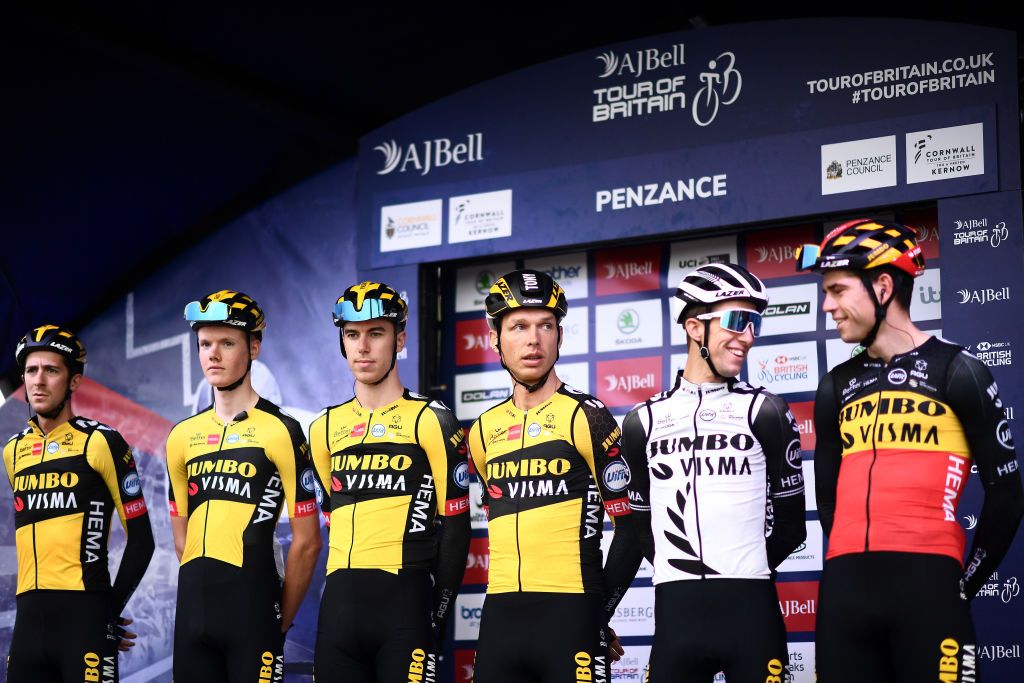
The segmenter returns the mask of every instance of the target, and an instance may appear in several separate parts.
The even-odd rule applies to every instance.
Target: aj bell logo
[[[609,263],[604,265],[605,271],[605,279],[619,279],[628,280],[634,277],[650,276],[653,272],[653,264],[650,260],[640,263],[635,262],[621,263]]]
[[[607,51],[595,57],[602,65],[602,72],[598,78],[605,78],[627,74],[637,78],[645,73],[665,68],[685,65],[685,49],[683,43],[678,43],[665,50],[651,48],[618,54],[612,51]]]
[[[655,380],[654,373],[648,373],[642,376],[635,374],[621,377],[614,375],[607,375],[605,379],[608,391],[618,391],[629,392],[641,389],[653,389]]]
[[[417,143],[411,143],[402,148],[393,138],[372,148],[384,155],[384,166],[376,173],[380,175],[387,175],[397,170],[400,174],[406,172],[410,167],[419,171],[421,176],[427,175],[431,170],[451,165],[460,165],[483,160],[482,150],[483,144],[482,133],[472,133],[466,136],[466,142],[455,143],[449,138],[438,138]]]
[[[998,288],[989,288],[973,290],[969,289],[961,289],[957,292],[960,297],[959,304],[975,303],[984,305],[990,302],[1009,300],[1010,296],[1009,286]]]
[[[778,263],[787,263],[793,261],[795,250],[791,244],[771,248],[762,246],[756,248],[758,259],[758,263],[763,263],[767,261]]]
[[[487,335],[464,334],[464,350],[468,351],[478,349],[489,349],[490,347]]]

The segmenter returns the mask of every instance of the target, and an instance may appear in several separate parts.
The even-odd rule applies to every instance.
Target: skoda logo
[[[891,384],[902,384],[906,381],[908,376],[906,370],[899,368],[895,368],[889,372],[888,379]]]
[[[637,312],[632,309],[625,309],[619,313],[617,320],[617,325],[620,332],[624,334],[631,334],[637,330],[639,326],[639,318]]]
[[[477,292],[482,295],[486,295],[489,291],[495,280],[493,273],[486,271],[482,271],[476,275],[475,287]]]

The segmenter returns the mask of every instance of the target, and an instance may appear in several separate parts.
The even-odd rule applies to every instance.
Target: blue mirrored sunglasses
[[[335,304],[334,315],[336,321],[352,322],[369,320],[383,317],[384,309],[383,301],[379,299],[365,299],[362,308],[357,310],[352,302],[348,300],[343,300]]]
[[[756,311],[744,309],[729,309],[695,316],[700,320],[709,320],[715,318],[720,318],[721,327],[734,333],[741,334],[750,326],[754,337],[758,337],[761,331],[762,315]]]
[[[820,245],[806,244],[800,247],[797,256],[798,264],[797,266],[798,270],[807,270],[812,268],[817,265],[821,252]]]
[[[229,318],[229,306],[225,302],[219,301],[209,302],[204,310],[199,301],[193,301],[186,305],[184,312],[185,319],[190,322],[205,321],[210,321],[214,322],[227,321]]]

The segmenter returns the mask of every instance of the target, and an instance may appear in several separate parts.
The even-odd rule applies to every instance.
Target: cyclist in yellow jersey
[[[523,270],[510,273],[494,282],[485,302],[492,344],[514,383],[512,397],[481,415],[471,428],[468,445],[488,500],[489,581],[480,630],[475,669],[476,683],[550,683],[610,680],[609,657],[618,658],[622,651],[606,624],[635,574],[641,558],[633,549],[627,490],[629,471],[619,452],[620,429],[603,403],[560,382],[554,369],[563,332],[560,323],[569,307],[562,288],[540,271]],[[618,526],[604,569],[600,544],[606,510]]]
[[[309,583],[321,545],[315,500],[315,479],[300,424],[254,391],[249,370],[261,347],[265,318],[257,303],[244,293],[222,290],[187,305],[184,316],[196,333],[201,367],[208,383],[216,389],[214,403],[207,409],[175,425],[166,443],[175,548],[181,560],[174,642],[174,679],[190,683],[258,681],[283,681],[283,635],[291,625]],[[273,545],[275,529],[285,499],[293,538],[287,557],[283,583],[275,561]]]
[[[381,283],[365,282],[348,288],[336,302],[333,319],[340,330],[341,352],[355,378],[354,397],[346,403],[325,409],[310,426],[310,442],[322,495],[321,504],[331,523],[326,584],[320,610],[314,666],[317,683],[399,683],[436,680],[437,662],[442,634],[464,572],[470,537],[467,460],[463,432],[456,418],[444,405],[403,388],[395,363],[406,339],[407,306],[395,290]]]
[[[7,682],[45,683],[84,681],[111,683],[118,681],[117,651],[131,648],[136,635],[123,628],[132,622],[120,615],[146,570],[155,546],[138,472],[130,449],[118,432],[93,420],[73,415],[70,396],[80,385],[86,364],[86,348],[73,332],[53,325],[42,325],[28,332],[17,345],[16,358],[23,375],[27,402],[34,413],[28,428],[10,438],[3,450],[4,463],[14,494],[15,543],[18,557],[17,608],[8,661]],[[126,545],[112,586],[108,563],[107,542],[115,510],[126,533]]]

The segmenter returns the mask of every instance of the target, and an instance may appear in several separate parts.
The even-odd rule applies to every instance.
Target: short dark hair
[[[889,265],[885,265],[878,268],[867,271],[873,283],[877,281],[882,274],[889,274],[893,281],[893,299],[909,314],[913,295],[913,279],[905,272],[898,268]]]

